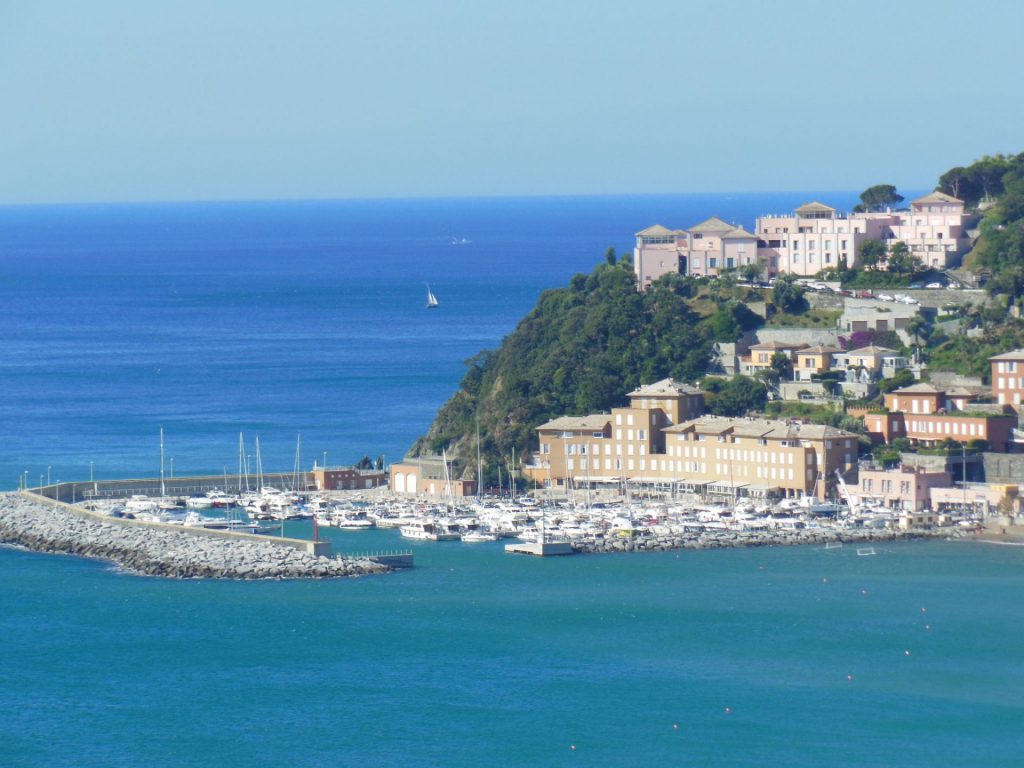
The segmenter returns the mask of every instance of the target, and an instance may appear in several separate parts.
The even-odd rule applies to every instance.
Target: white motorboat
[[[435,541],[449,541],[461,539],[461,534],[447,525],[439,522],[418,522],[402,526],[400,530],[401,535],[406,538]]]
[[[492,533],[477,530],[465,532],[461,536],[461,541],[469,543],[474,543],[493,542],[498,540],[498,536]]]

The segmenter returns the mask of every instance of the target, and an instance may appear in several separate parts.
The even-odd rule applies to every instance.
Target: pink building
[[[681,259],[685,257],[688,241],[686,232],[679,230],[670,230],[660,225],[655,225],[636,233],[636,243],[633,262],[639,290],[643,291],[650,287],[651,283],[669,272],[685,272],[681,265]]]
[[[937,191],[912,201],[910,211],[896,212],[897,221],[888,225],[886,238],[890,247],[896,240],[906,243],[913,255],[919,258],[926,267],[944,269],[957,264],[960,256],[968,249],[970,242],[966,232],[970,217],[964,213],[965,202],[946,194]]]
[[[990,357],[991,371],[992,393],[997,403],[1010,406],[1013,410],[1019,414],[1023,412],[1022,403],[1024,399],[1024,349],[1020,349]]]
[[[760,216],[752,233],[714,216],[687,230],[672,230],[656,225],[637,233],[634,263],[640,290],[644,290],[655,280],[669,272],[711,277],[748,264],[762,263],[764,278],[786,273],[807,277],[837,266],[842,257],[850,267],[856,266],[861,244],[869,239],[885,242],[889,248],[901,240],[926,267],[942,269],[955,265],[969,246],[967,230],[972,217],[964,212],[964,202],[941,192],[934,192],[912,201],[910,210],[846,214],[817,201],[800,206],[792,214]]]
[[[858,478],[858,488],[861,499],[873,499],[889,508],[916,511],[932,507],[931,492],[933,488],[949,488],[953,483],[949,472],[942,470],[930,470],[920,467],[902,466],[896,469],[885,470],[881,469],[860,470]]]
[[[691,246],[686,254],[687,273],[696,276],[718,276],[722,271],[736,269],[743,265],[755,263],[757,259],[757,237],[752,233],[728,223],[717,217],[712,217],[687,230]]]
[[[849,216],[819,202],[811,202],[795,210],[793,215],[758,217],[755,230],[760,241],[758,254],[765,261],[769,275],[788,273],[804,276],[813,276],[823,269],[836,267],[841,257],[845,257],[850,267],[855,263],[860,243],[867,239],[884,239],[886,227],[895,217],[883,218],[876,215],[869,217],[858,215]]]
[[[687,230],[670,230],[660,225],[655,225],[637,233],[634,251],[634,266],[639,290],[646,290],[653,281],[670,272],[710,277],[717,276],[725,271],[756,263],[758,256],[758,239],[756,235],[716,217],[712,217]]]

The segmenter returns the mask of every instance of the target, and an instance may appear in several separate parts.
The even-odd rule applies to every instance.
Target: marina
[[[876,555],[873,543],[924,538],[964,538],[976,535],[985,521],[969,514],[921,518],[877,505],[823,503],[811,497],[756,504],[743,499],[732,503],[693,496],[618,496],[598,491],[552,497],[550,493],[462,498],[411,498],[379,488],[360,491],[316,491],[313,473],[260,473],[261,483],[246,491],[247,480],[241,476],[136,479],[55,484],[25,491],[22,496],[95,521],[204,536],[256,541],[302,550],[329,562],[334,538],[321,535],[332,530],[355,541],[367,531],[381,529],[389,533],[394,543],[405,541],[443,546],[458,543],[478,546],[503,542],[499,552],[545,557],[574,554],[631,553],[695,549],[804,545],[819,545],[829,550],[842,548],[844,542],[857,544],[857,557]],[[394,551],[386,557],[370,559],[387,568],[413,567],[412,551]],[[185,569],[171,575],[201,575],[204,571]],[[45,540],[38,548],[66,551],[75,547],[51,547]],[[235,573],[229,567],[213,575],[232,577]],[[7,539],[22,544],[25,538],[8,533]],[[313,569],[311,575],[322,576],[336,573]],[[140,570],[162,576],[162,570]]]

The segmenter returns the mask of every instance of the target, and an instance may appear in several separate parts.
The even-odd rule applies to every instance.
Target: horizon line
[[[176,198],[133,200],[57,201],[0,202],[0,208],[61,207],[176,205],[194,205],[199,204],[216,205],[305,203],[356,202],[383,202],[501,200],[592,198],[648,198],[665,197],[736,196],[807,193],[820,194],[860,194],[854,189],[808,189],[775,189],[691,192],[623,192],[601,193],[545,193],[511,194],[450,195],[340,196],[227,198]],[[906,191],[919,191],[926,188],[905,187]]]

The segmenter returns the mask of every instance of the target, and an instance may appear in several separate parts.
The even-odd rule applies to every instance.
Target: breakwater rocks
[[[387,572],[390,568],[367,559],[319,557],[268,541],[258,541],[245,537],[213,538],[182,531],[91,518],[63,508],[41,503],[17,494],[0,494],[0,543],[16,545],[35,551],[76,555],[108,560],[133,573],[174,578],[217,578],[240,579],[352,577]]]
[[[752,531],[748,532],[696,531],[683,535],[662,536],[658,535],[639,535],[631,537],[613,537],[598,539],[573,539],[572,544],[575,550],[582,553],[604,553],[748,547],[767,546],[820,545],[842,543],[865,546],[876,543],[911,540],[938,536],[945,537],[950,536],[950,531],[898,531],[858,529],[846,530],[822,528],[790,531]]]

